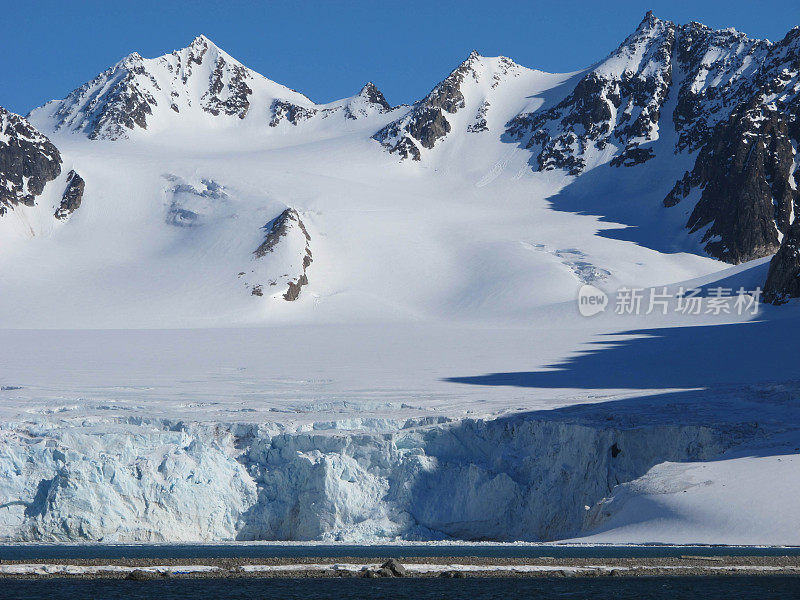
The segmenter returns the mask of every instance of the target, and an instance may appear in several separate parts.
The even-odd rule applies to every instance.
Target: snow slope
[[[666,288],[674,297],[680,287],[756,287],[767,277],[764,259],[733,267],[695,253],[700,242],[680,240],[688,208],[665,209],[660,203],[690,162],[688,157],[667,160],[660,151],[639,170],[597,168],[577,180],[563,171],[534,171],[532,154],[505,133],[512,119],[558,106],[586,73],[548,74],[475,53],[415,106],[391,108],[374,85],[347,99],[320,105],[251,71],[201,36],[187,48],[154,60],[131,55],[66,98],[33,111],[29,119],[58,146],[63,169],[31,206],[17,206],[0,220],[0,416],[0,536],[7,540],[164,541],[242,539],[450,539],[532,541],[577,538],[629,541],[799,543],[793,479],[800,416],[796,409],[800,376],[793,351],[799,319],[794,305],[743,315],[603,315],[583,319],[575,308],[578,289],[588,282],[613,294],[619,287]],[[53,217],[72,169],[87,182],[80,207],[63,221]],[[648,142],[672,151],[679,134],[658,130]],[[422,160],[401,160],[394,148],[406,136]]]

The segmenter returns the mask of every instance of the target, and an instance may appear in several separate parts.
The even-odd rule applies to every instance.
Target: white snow
[[[800,543],[796,497],[797,430],[796,306],[764,310],[757,315],[619,315],[578,316],[577,291],[588,280],[612,294],[619,287],[652,287],[761,285],[766,261],[733,267],[687,252],[682,211],[665,212],[659,203],[676,178],[654,181],[651,173],[667,167],[656,158],[643,170],[616,170],[612,187],[578,195],[580,207],[557,211],[559,198],[573,179],[556,172],[533,173],[529,153],[501,136],[509,119],[565,95],[576,74],[552,75],[513,66],[496,79],[504,59],[477,57],[476,76],[464,80],[465,108],[448,115],[453,130],[417,163],[399,161],[370,136],[408,110],[366,111],[348,120],[342,107],[365,108],[353,99],[321,106],[248,70],[252,95],[246,116],[211,116],[199,108],[209,75],[206,64],[190,73],[180,52],[156,60],[132,56],[69,98],[61,130],[52,118],[59,105],[46,105],[32,116],[64,154],[64,172],[31,207],[18,207],[0,220],[0,538],[7,540],[78,540],[127,541],[488,539],[537,541],[571,538],[624,541]],[[147,126],[116,142],[89,140],[79,133],[94,105],[130,64],[142,65],[161,82],[158,90],[142,75],[141,86],[159,101]],[[298,300],[289,303],[279,294],[251,295],[251,275],[293,278],[300,236],[261,260],[253,257],[268,224],[287,207],[295,208],[309,231],[314,259]],[[87,181],[82,205],[65,224],[51,217],[71,167]],[[271,102],[278,97],[318,112],[298,126],[269,126]],[[466,131],[485,102],[488,134]],[[163,105],[175,84],[179,114]],[[656,143],[672,149],[675,140],[663,134]],[[676,164],[668,174],[679,176],[687,165]],[[627,219],[647,225],[629,232]]]

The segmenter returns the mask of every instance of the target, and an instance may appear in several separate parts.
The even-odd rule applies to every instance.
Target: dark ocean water
[[[643,600],[651,599],[690,600],[722,599],[729,600],[760,600],[800,598],[800,578],[773,576],[761,577],[738,576],[732,577],[629,578],[507,579],[393,579],[389,580],[327,579],[195,579],[139,582],[120,580],[74,580],[60,579],[33,581],[0,581],[0,598],[7,600],[104,600],[121,599],[174,600],[227,599],[258,600],[314,600],[331,599],[354,600],[434,600],[457,599],[481,600],[550,599],[590,599]]]
[[[713,546],[550,546],[480,545],[348,545],[250,544],[122,545],[88,544],[21,544],[0,546],[0,560],[36,560],[82,558],[91,559],[150,558],[171,559],[194,558],[228,558],[233,557],[250,558],[337,557],[405,557],[432,556],[518,558],[533,558],[545,556],[560,558],[610,558],[673,557],[685,555],[720,556],[753,556],[800,555],[800,548]]]

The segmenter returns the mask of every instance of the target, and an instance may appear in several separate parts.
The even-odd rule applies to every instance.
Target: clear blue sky
[[[734,27],[754,36],[777,40],[800,21],[800,4],[797,0],[638,1],[626,0],[609,2],[469,0],[419,2],[415,0],[226,2],[198,0],[192,2],[43,0],[0,0],[0,105],[23,114],[50,99],[62,97],[133,50],[151,58],[187,45],[198,33],[204,33],[240,61],[268,77],[300,91],[319,103],[354,94],[366,81],[373,80],[392,103],[411,102],[423,95],[474,49],[488,56],[503,54],[524,65],[550,71],[575,71],[603,57],[631,32],[649,8],[662,18],[680,22],[699,21],[716,28]]]

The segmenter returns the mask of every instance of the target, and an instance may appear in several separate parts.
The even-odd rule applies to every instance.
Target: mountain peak
[[[639,29],[655,27],[657,25],[664,22],[656,16],[652,10],[648,10],[644,16],[638,27]]]
[[[367,82],[359,92],[358,97],[365,99],[368,103],[376,105],[385,111],[391,110],[391,105],[386,100],[382,93],[373,82]]]
[[[659,19],[652,11],[648,11],[633,33],[625,42],[643,37],[655,37],[660,35],[674,27],[674,23],[671,21]]]
[[[130,70],[134,69],[142,64],[143,58],[138,52],[132,52],[120,60],[112,69],[120,67]]]
[[[210,47],[219,48],[213,41],[204,34],[200,34],[194,38],[187,48],[190,49],[206,49]]]

